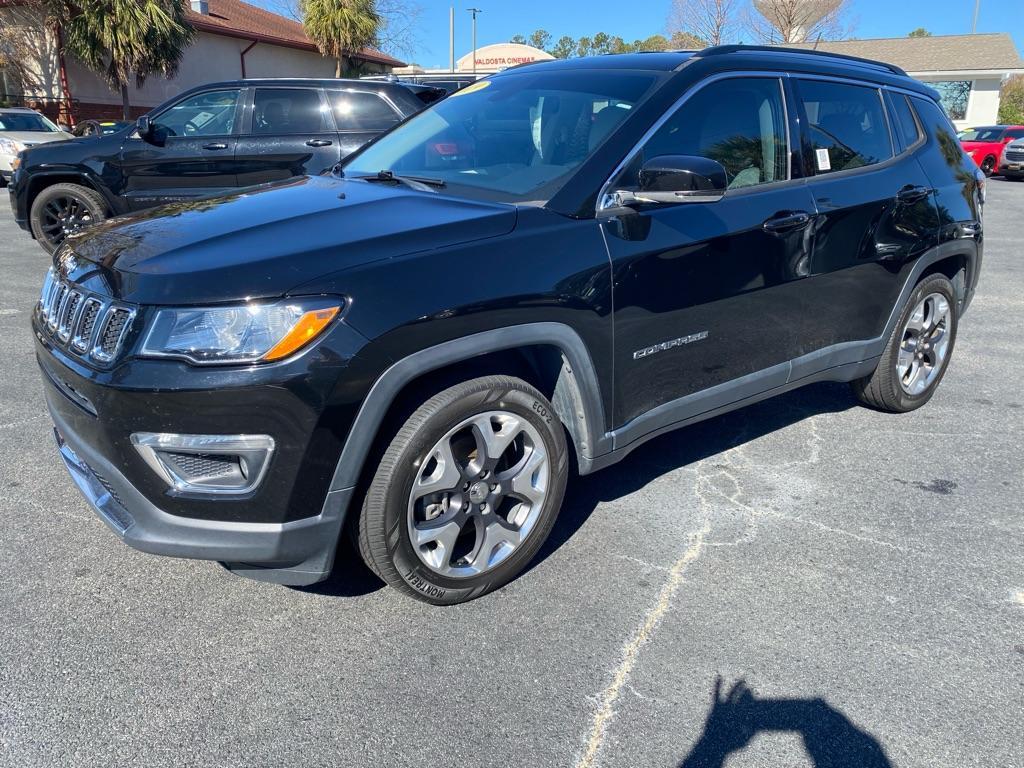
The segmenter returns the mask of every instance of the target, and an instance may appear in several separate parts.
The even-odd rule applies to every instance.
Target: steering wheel
[[[185,122],[183,126],[183,131],[185,135],[191,135],[196,134],[199,130],[199,126],[190,120]]]

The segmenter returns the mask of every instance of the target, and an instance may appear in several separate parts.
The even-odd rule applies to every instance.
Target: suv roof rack
[[[700,58],[739,52],[772,52],[823,57],[853,62],[888,71],[896,75],[907,76],[906,72],[898,66],[870,59],[849,55],[813,49],[795,48],[780,46],[730,44],[708,47],[694,54]]]

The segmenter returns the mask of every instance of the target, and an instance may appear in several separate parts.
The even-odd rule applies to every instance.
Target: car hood
[[[244,189],[230,195],[172,204],[141,213],[112,219],[68,240],[73,264],[62,266],[76,281],[120,299],[139,304],[194,304],[260,297],[279,297],[317,277],[374,261],[408,255],[508,233],[516,226],[515,206],[472,201],[390,185],[322,176],[294,178],[283,182]]]
[[[0,136],[14,140],[27,147],[39,144],[46,143],[69,140],[75,138],[72,134],[63,131],[57,132],[25,131],[1,131]]]

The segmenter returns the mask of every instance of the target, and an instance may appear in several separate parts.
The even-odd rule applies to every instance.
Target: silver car
[[[1009,143],[1005,146],[1000,164],[997,173],[1008,179],[1019,179],[1024,178],[1024,137]]]
[[[20,151],[36,144],[75,138],[72,134],[62,130],[46,117],[31,109],[18,107],[0,108],[0,186],[5,186],[13,173],[15,158]]]

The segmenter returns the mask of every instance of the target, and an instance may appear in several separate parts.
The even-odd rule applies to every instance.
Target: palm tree
[[[65,46],[68,52],[105,78],[112,88],[121,92],[124,120],[130,119],[128,84],[133,77],[138,88],[150,74],[158,73],[166,77],[174,76],[183,53],[193,41],[196,32],[186,20],[186,0],[52,0],[54,16],[62,22]]]
[[[301,0],[300,11],[306,33],[316,44],[323,55],[333,57],[336,62],[335,77],[342,77],[342,59],[376,42],[383,23],[374,0]]]

